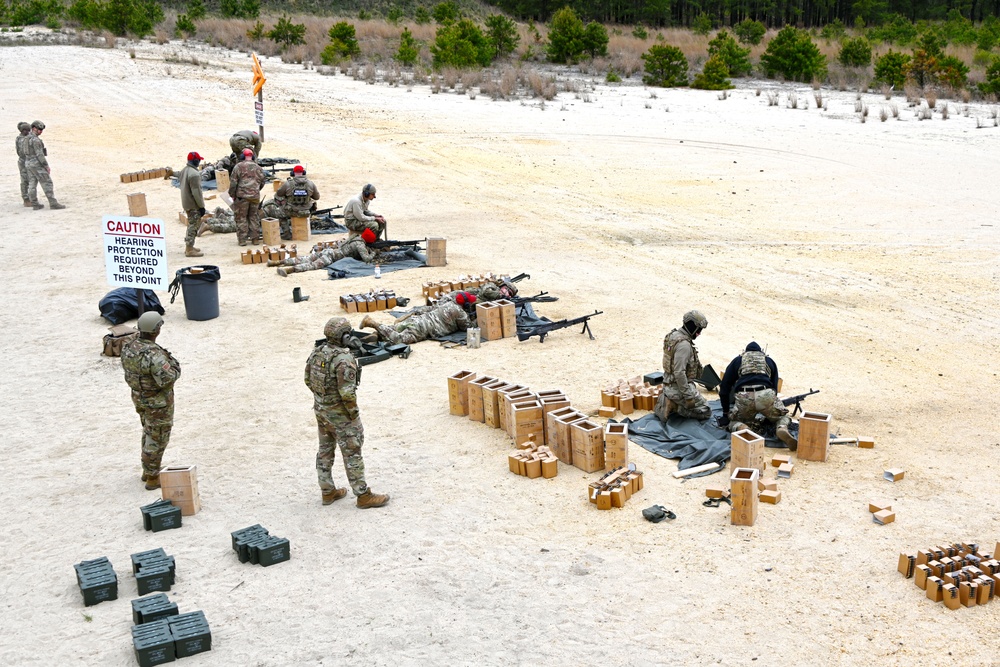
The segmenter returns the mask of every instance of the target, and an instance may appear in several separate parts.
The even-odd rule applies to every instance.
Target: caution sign
[[[166,291],[169,283],[163,221],[157,219],[105,216],[102,221],[102,226],[108,284],[113,287],[130,287]]]
[[[264,127],[264,106],[262,101],[255,101],[255,118],[257,126]]]

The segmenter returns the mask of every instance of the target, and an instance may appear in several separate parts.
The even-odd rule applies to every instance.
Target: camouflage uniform
[[[204,200],[202,191],[200,173],[196,167],[188,163],[178,176],[181,193],[182,204],[188,219],[188,226],[185,236],[185,245],[190,248],[194,245],[196,236],[201,223],[201,215],[199,211],[204,208]]]
[[[238,241],[242,246],[248,241],[260,242],[262,235],[259,204],[260,200],[260,191],[266,181],[265,174],[259,165],[251,160],[244,160],[233,169],[229,191],[230,196],[234,199],[233,207],[237,228]]]
[[[327,339],[315,348],[307,361],[304,378],[306,384],[314,394],[314,410],[318,426],[319,448],[315,459],[319,485],[324,492],[333,490],[335,486],[331,474],[337,445],[341,451],[348,480],[355,495],[360,496],[369,491],[365,479],[365,469],[361,451],[364,440],[364,431],[357,402],[356,392],[361,373],[353,356],[348,349],[334,345]]]
[[[259,134],[250,130],[244,130],[236,133],[230,138],[230,144],[233,154],[237,156],[242,155],[242,151],[247,148],[253,150],[255,158],[259,157],[261,148],[261,140]]]
[[[314,202],[319,200],[320,194],[316,185],[303,174],[288,177],[275,193],[274,201],[279,209],[280,214],[275,216],[279,219],[282,239],[291,239],[291,217],[311,217],[311,208]]]
[[[361,194],[349,200],[344,209],[344,225],[351,231],[351,236],[359,235],[366,229],[370,229],[378,238],[383,230],[382,224],[377,221],[375,217],[375,213],[368,210],[369,203]]]
[[[214,164],[213,171],[225,170],[226,172],[231,174],[233,169],[239,161],[237,154],[232,154],[221,159]]]
[[[18,166],[20,177],[20,187],[23,201],[30,204],[32,199],[28,196],[29,174],[25,165],[25,160],[26,154],[25,150],[30,132],[30,125],[27,129],[20,132],[15,141],[16,152],[18,160]]]
[[[287,258],[278,262],[277,266],[290,267],[285,272],[303,272],[325,268],[344,257],[351,257],[368,264],[376,257],[377,252],[369,249],[363,239],[357,237],[339,240],[335,245],[302,257]]]
[[[445,301],[450,301],[454,302],[457,295],[464,292],[474,295],[478,302],[490,302],[499,300],[505,297],[495,283],[489,282],[479,287],[462,290],[455,290],[439,297],[439,303]]]
[[[121,354],[121,360],[126,382],[131,389],[131,396],[144,430],[141,444],[143,472],[147,476],[155,476],[159,473],[163,453],[168,444],[173,422],[174,404],[173,386],[181,373],[180,364],[169,352],[151,340],[139,337],[123,346]]]
[[[396,344],[400,343],[411,344],[432,338],[440,337],[459,331],[465,331],[472,325],[469,316],[463,308],[453,301],[446,301],[435,306],[430,311],[412,315],[406,319],[391,326],[385,325],[378,325],[377,330],[380,338]]]
[[[224,233],[235,233],[237,229],[233,212],[222,207],[216,207],[212,214],[205,217],[204,221],[210,231],[217,234]]]
[[[729,413],[730,423],[728,427],[731,432],[747,429],[753,429],[757,424],[759,415],[765,420],[774,424],[776,428],[787,428],[791,422],[787,409],[778,397],[773,387],[762,384],[751,384],[757,377],[771,379],[771,370],[768,366],[765,353],[758,350],[747,350],[740,357],[738,376],[746,379],[747,385],[735,389],[733,405]]]
[[[47,153],[42,140],[35,132],[30,132],[23,144],[24,156],[24,164],[28,177],[27,189],[26,193],[29,200],[34,205],[38,205],[37,188],[40,184],[50,206],[58,203],[55,197],[53,183],[49,173],[50,169],[47,160]]]
[[[691,335],[683,329],[674,329],[664,339],[663,365],[664,371],[663,390],[655,412],[664,420],[670,411],[665,404],[670,401],[673,410],[682,416],[704,420],[711,416],[711,409],[691,380],[701,377],[703,370]]]

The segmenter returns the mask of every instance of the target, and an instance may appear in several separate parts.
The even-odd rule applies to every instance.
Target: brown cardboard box
[[[502,328],[502,321],[499,306],[494,302],[476,303],[476,317],[478,325],[481,330],[481,339],[485,341],[498,340],[503,337]]]
[[[572,445],[572,457],[573,465],[586,472],[593,472],[604,468],[604,454],[603,431],[600,426],[587,420],[583,420],[569,424],[570,441]]]
[[[502,337],[509,337],[516,336],[517,331],[516,316],[516,305],[511,301],[506,299],[502,299],[495,302],[500,309],[500,313]]]
[[[874,438],[867,436],[858,436],[858,448],[874,448],[875,444]]]
[[[762,478],[758,480],[758,491],[778,491],[778,482],[774,479],[764,479]]]
[[[766,503],[773,504],[778,504],[781,499],[781,492],[776,490],[774,491],[768,491],[766,490],[759,493],[759,500]]]
[[[948,609],[957,610],[961,605],[960,592],[958,588],[951,584],[943,584],[941,588],[943,602]]]
[[[243,264],[251,264],[253,260],[252,255],[250,251],[246,251],[241,254],[241,259]]]
[[[618,487],[611,490],[611,501],[612,507],[623,508],[626,500],[625,492],[623,488]]]
[[[340,298],[342,307],[346,312],[351,313],[355,313],[359,310],[357,304],[355,301],[353,295],[345,295]]]
[[[791,459],[790,455],[786,454],[776,454],[772,456],[771,465],[776,468],[785,463],[790,463]]]
[[[169,466],[161,469],[159,477],[161,487],[169,487],[184,486],[197,487],[197,466],[179,466]]]
[[[148,212],[145,193],[140,193],[127,194],[127,199],[129,211],[129,215],[132,217],[140,217],[148,215]]]
[[[615,408],[602,406],[598,410],[598,417],[609,419],[614,417],[616,413]]]
[[[760,474],[759,470],[755,468],[737,468],[730,477],[730,486],[732,506],[731,511],[731,525],[753,526],[756,520],[758,511],[758,493],[756,489]]]
[[[631,393],[627,393],[619,395],[618,407],[624,416],[633,413],[635,408],[634,403],[634,395]]]
[[[468,413],[468,383],[475,379],[476,375],[472,372],[463,370],[456,373],[448,378],[449,400],[450,411],[452,415],[466,416]]]
[[[426,262],[427,266],[444,266],[447,264],[446,257],[446,240],[443,238],[433,237],[427,239],[427,245]]]
[[[706,487],[705,495],[709,498],[718,498],[729,497],[730,493],[729,489],[724,484],[711,484]]]
[[[537,402],[534,393],[525,388],[514,392],[501,392],[502,402],[501,413],[503,421],[502,429],[512,437],[515,435],[515,427],[513,409],[513,404],[531,400]],[[540,409],[540,402],[538,406]]]
[[[622,466],[628,467],[628,433],[627,424],[609,423],[604,426],[604,456],[605,460],[604,469],[609,470]]]
[[[261,225],[263,236],[263,244],[275,247],[281,245],[280,228],[280,221],[276,218],[264,217],[261,221]]]
[[[875,513],[884,510],[892,510],[892,502],[886,499],[879,499],[877,500],[870,500],[868,503],[868,512]]]
[[[549,479],[557,476],[558,472],[558,459],[554,457],[550,457],[542,460],[541,462],[543,478]]]
[[[516,452],[513,452],[508,455],[509,468],[511,472],[516,474],[520,474],[520,451]]]
[[[495,381],[497,379],[489,376],[480,376],[468,384],[468,413],[470,420],[477,421],[481,423],[485,421],[483,394],[483,386]]]
[[[569,400],[560,393],[557,395],[548,395],[539,397],[542,405],[543,412],[546,416],[551,412],[571,406]],[[551,445],[550,438],[554,438],[554,434],[550,435],[548,427],[548,419],[543,419],[544,433],[543,444]]]
[[[601,396],[602,406],[607,407],[611,407],[617,409],[618,403],[618,394],[609,391],[601,390]]]
[[[571,421],[586,419],[586,416],[570,407],[566,407],[546,413],[546,443],[552,450],[555,456],[565,464],[572,464],[572,447],[568,437],[568,425],[560,422],[562,418],[567,417]]]
[[[197,477],[197,466],[168,466],[160,471],[161,497],[172,502],[176,506],[180,507],[183,516],[195,515],[201,508]]]
[[[497,392],[497,411],[498,427],[509,433],[507,409],[510,403],[505,398],[510,394],[515,394],[526,390],[526,386],[511,384],[503,388]],[[485,410],[485,398],[484,400],[484,412]]]
[[[483,397],[484,423],[488,426],[495,428],[500,427],[498,401],[498,391],[511,385],[501,380],[500,379],[482,386]]]
[[[777,474],[777,478],[790,478],[794,468],[794,465],[790,463],[783,463],[778,467]]]
[[[731,434],[731,445],[730,474],[738,468],[755,468],[763,475],[766,465],[764,454],[764,439],[749,429],[743,429]]]
[[[996,582],[992,578],[986,577],[980,577],[975,581],[978,585],[977,592],[977,604],[982,605],[992,601],[995,596]]]
[[[612,506],[611,491],[602,491],[597,494],[596,502],[598,510],[610,510]]]
[[[943,588],[944,584],[943,580],[936,576],[929,576],[927,579],[926,590],[925,588],[926,597],[934,602],[941,602],[943,599]]]
[[[820,461],[824,462],[828,459],[829,436],[832,416],[824,413],[805,411],[799,421],[799,427],[797,457],[801,460]]]
[[[537,459],[533,459],[525,462],[525,474],[528,478],[533,479],[540,477],[542,474],[542,467],[541,461]]]
[[[297,217],[293,216],[291,220],[292,236],[292,240],[297,241],[309,241],[311,236],[310,217]]]
[[[890,510],[881,510],[881,511],[873,513],[873,521],[878,524],[882,525],[894,522],[895,520],[895,513]]]
[[[925,564],[923,565],[917,565],[914,572],[914,582],[920,589],[926,589],[926,583],[928,579],[932,575],[931,568]]]
[[[223,169],[220,169],[215,172],[216,186],[217,192],[228,192],[230,184],[230,176],[229,172]]]
[[[910,578],[914,576],[916,565],[916,557],[904,553],[900,553],[898,563],[897,570],[906,578]]]
[[[905,470],[897,468],[892,469],[888,469],[884,471],[884,479],[894,482],[898,481],[903,479],[905,474]]]
[[[512,430],[510,434],[514,439],[515,443],[520,443],[534,436],[534,442],[542,444],[543,436],[543,415],[541,404],[535,399],[511,403],[511,416]]]

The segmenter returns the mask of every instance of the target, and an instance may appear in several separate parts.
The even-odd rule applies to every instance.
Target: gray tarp
[[[367,264],[353,258],[343,258],[327,267],[328,275],[331,280],[346,278],[373,276],[375,266]],[[401,257],[388,263],[380,265],[382,274],[406,269],[418,268],[426,265],[426,257],[422,254],[413,250],[394,251],[394,255]]]

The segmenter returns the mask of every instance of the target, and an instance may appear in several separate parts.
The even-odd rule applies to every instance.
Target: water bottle
[[[374,275],[375,279],[379,279],[381,278],[381,274],[380,265],[376,264],[374,268]]]

